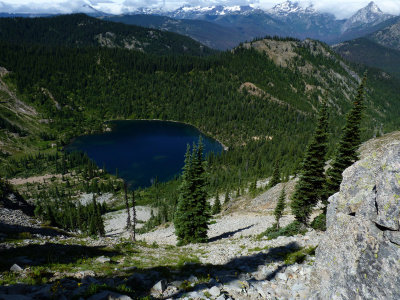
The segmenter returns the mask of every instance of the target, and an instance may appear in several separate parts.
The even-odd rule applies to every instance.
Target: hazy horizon
[[[139,8],[155,8],[167,10],[173,10],[186,5],[207,7],[215,5],[224,5],[228,6],[241,5],[249,5],[264,9],[268,9],[285,1],[257,0],[240,0],[236,1],[222,0],[214,0],[210,1],[198,0],[179,1],[173,0],[72,0],[68,1],[62,0],[32,0],[28,1],[24,0],[17,0],[7,1],[0,1],[0,12],[7,13],[44,13],[49,14],[70,13],[82,11],[83,6],[90,6],[104,13],[116,14],[120,14],[132,12]],[[370,0],[337,0],[334,2],[327,0],[312,1],[308,0],[293,1],[298,3],[305,8],[312,4],[316,10],[334,14],[338,19],[347,18],[354,14],[358,10],[369,4]],[[376,0],[375,2],[383,12],[398,15],[400,14],[400,1],[386,0]]]

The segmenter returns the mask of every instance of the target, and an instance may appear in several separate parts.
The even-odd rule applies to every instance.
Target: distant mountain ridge
[[[382,28],[378,26],[392,20],[395,16],[383,13],[375,3],[371,2],[365,7],[357,11],[353,16],[346,20],[338,20],[333,14],[319,12],[313,6],[303,7],[298,2],[286,1],[266,10],[260,9],[252,5],[242,6],[227,6],[217,5],[205,7],[197,6],[183,6],[173,11],[167,12],[161,10],[141,9],[136,10],[142,16],[136,17],[130,13],[130,23],[145,26],[149,23],[145,15],[154,21],[155,16],[161,16],[176,19],[176,22],[188,22],[192,20],[198,21],[198,29],[192,26],[183,30],[181,26],[165,26],[165,23],[153,27],[159,29],[172,31],[187,35],[207,45],[221,49],[231,48],[238,44],[238,40],[242,42],[269,35],[271,36],[292,37],[302,39],[309,38],[321,40],[329,44],[333,44],[343,41],[361,37]],[[230,30],[227,37],[213,31],[221,32],[222,26]],[[115,21],[121,21],[124,17],[109,17]],[[218,29],[211,28],[209,22],[218,25]],[[223,45],[218,44],[218,39],[224,39]],[[202,21],[208,22],[208,26],[200,21]]]
[[[347,31],[359,27],[369,26],[374,26],[395,16],[383,13],[380,9],[374,2],[370,2],[367,6],[359,10],[343,24],[342,29],[342,33]]]
[[[234,28],[230,28],[206,21],[199,20],[179,19],[175,19],[165,16],[141,14],[137,15],[108,16],[101,19],[105,20],[127,24],[159,29],[165,31],[169,31],[188,36],[208,47],[223,50],[235,47],[241,42],[246,40],[249,37]]]
[[[381,45],[367,38],[359,38],[353,40],[344,42],[333,46],[334,50],[347,60],[352,62],[364,64],[373,67],[381,69],[396,76],[400,79],[400,51],[388,48]]]
[[[354,15],[347,19],[340,20],[330,13],[320,12],[311,5],[304,7],[298,3],[289,0],[274,6],[270,9],[264,10],[252,4],[248,5],[225,5],[194,6],[186,5],[172,11],[167,11],[161,7],[144,7],[129,11],[123,15],[111,15],[100,12],[97,5],[83,5],[79,10],[89,15],[117,22],[136,25],[174,32],[188,36],[210,47],[223,50],[236,47],[239,43],[267,36],[293,37],[301,39],[310,38],[320,40],[329,44],[333,44],[361,37],[382,29],[392,22],[395,16],[382,12],[374,2],[370,2],[367,6],[358,10]],[[6,18],[14,15],[5,14]],[[27,17],[35,16],[30,13]]]
[[[343,57],[350,61],[367,65],[372,67],[379,68],[400,78],[400,16],[378,24],[378,30],[368,34],[363,37],[343,42],[333,46],[333,49]]]
[[[102,20],[88,16],[84,14],[73,14],[42,18],[0,18],[0,41],[16,44],[43,44],[52,46],[94,47],[98,46],[110,48],[122,48],[155,54],[182,54],[199,56],[214,53],[214,51],[188,37],[169,32],[112,22]]]
[[[397,17],[390,20],[395,22],[392,22],[387,26],[372,33],[367,36],[369,39],[383,46],[397,50],[400,50],[400,17]]]

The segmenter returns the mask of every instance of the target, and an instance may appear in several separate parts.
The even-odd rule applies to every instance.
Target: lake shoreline
[[[171,122],[178,123],[194,127],[196,129],[204,135],[209,137],[217,141],[222,147],[224,151],[229,151],[229,147],[228,147],[224,144],[217,138],[211,135],[206,133],[202,130],[192,124],[186,122],[173,120],[152,119],[110,119],[112,120],[108,120],[104,121],[104,123],[108,122],[117,121],[154,121],[167,122]],[[105,132],[109,132],[113,130],[112,129],[111,127],[105,127],[107,128],[103,131]]]
[[[147,119],[126,119],[124,120],[104,120],[103,125],[97,133],[84,135],[74,138],[71,143],[64,148],[65,151],[80,151],[85,153],[100,166],[106,166],[107,172],[112,173],[112,169],[118,170],[119,175],[130,184],[140,187],[147,187],[152,178],[158,178],[162,183],[170,180],[180,173],[183,166],[182,162],[187,146],[197,143],[200,137],[203,141],[205,158],[211,151],[216,155],[224,152],[228,148],[218,140],[200,130],[191,124],[171,120]]]

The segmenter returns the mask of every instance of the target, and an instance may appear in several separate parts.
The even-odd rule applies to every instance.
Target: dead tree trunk
[[[135,241],[136,241],[136,208],[136,203],[134,191],[132,191],[132,224],[132,240]]]
[[[127,193],[127,185],[125,181],[124,183],[124,188],[125,198],[125,202],[127,214],[127,223],[126,228],[129,232],[130,231],[132,226],[131,222],[130,213],[129,205]]]

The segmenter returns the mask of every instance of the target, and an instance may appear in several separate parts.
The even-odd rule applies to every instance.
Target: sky
[[[17,13],[69,13],[79,11],[83,5],[90,5],[97,9],[107,13],[118,14],[131,12],[140,7],[159,8],[164,6],[166,10],[170,10],[178,8],[184,5],[199,6],[224,5],[250,5],[264,9],[270,8],[279,3],[284,2],[284,0],[197,0],[188,0],[184,1],[174,0],[4,0],[0,0],[0,12]],[[340,19],[349,17],[359,9],[367,5],[371,0],[298,0],[303,7],[307,7],[314,2],[314,8],[322,12],[330,12]],[[396,15],[400,15],[400,0],[375,0],[374,2],[380,7],[382,11]]]

